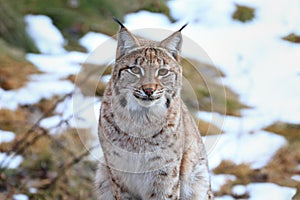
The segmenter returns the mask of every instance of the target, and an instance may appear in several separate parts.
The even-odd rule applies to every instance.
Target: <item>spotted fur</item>
[[[118,44],[115,65],[112,72],[112,76],[104,93],[100,114],[99,127],[99,136],[104,155],[104,159],[100,162],[96,178],[96,188],[99,200],[153,200],[179,200],[201,200],[214,199],[210,189],[210,182],[205,149],[196,125],[181,99],[180,94],[182,83],[182,68],[180,64],[180,51],[182,43],[181,29],[162,41],[158,42],[138,38],[128,31],[122,24],[118,37]]]

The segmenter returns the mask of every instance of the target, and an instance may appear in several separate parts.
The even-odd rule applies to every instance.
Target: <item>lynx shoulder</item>
[[[180,64],[180,54],[182,43],[181,29],[160,42],[143,39],[134,36],[125,26],[115,19],[121,26],[118,36],[118,43],[115,64],[112,71],[112,75],[104,94],[100,113],[99,126],[99,137],[104,156],[103,161],[100,162],[96,178],[96,188],[99,200],[144,199],[170,199],[195,200],[214,199],[210,189],[210,182],[205,149],[196,125],[183,102],[180,95],[182,84],[182,68]]]

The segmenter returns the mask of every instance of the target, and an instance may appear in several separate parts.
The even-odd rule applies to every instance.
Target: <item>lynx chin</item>
[[[105,90],[100,111],[99,128],[99,137],[104,156],[103,160],[99,164],[96,177],[96,192],[99,200],[165,200],[169,199],[176,200],[209,200],[214,198],[210,188],[210,181],[205,148],[196,124],[188,111],[181,98],[182,76],[182,67],[180,63],[180,54],[182,43],[181,31],[186,25],[165,39],[159,42],[145,39],[133,35],[119,20],[115,20],[121,27],[118,36],[118,41],[115,64],[113,68],[111,78]]]

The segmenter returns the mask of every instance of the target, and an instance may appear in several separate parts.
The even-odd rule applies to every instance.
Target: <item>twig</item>
[[[73,159],[68,163],[61,166],[55,178],[50,182],[49,186],[53,187],[60,178],[64,175],[66,171],[70,169],[71,167],[79,162],[85,157],[89,155],[90,151],[91,151],[96,148],[100,146],[99,145],[95,145],[78,156],[77,157],[73,157]]]

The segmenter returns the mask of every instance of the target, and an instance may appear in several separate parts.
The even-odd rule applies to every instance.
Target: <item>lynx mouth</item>
[[[141,96],[137,94],[132,94],[138,99],[144,101],[154,101],[159,99],[161,97],[159,96]]]

